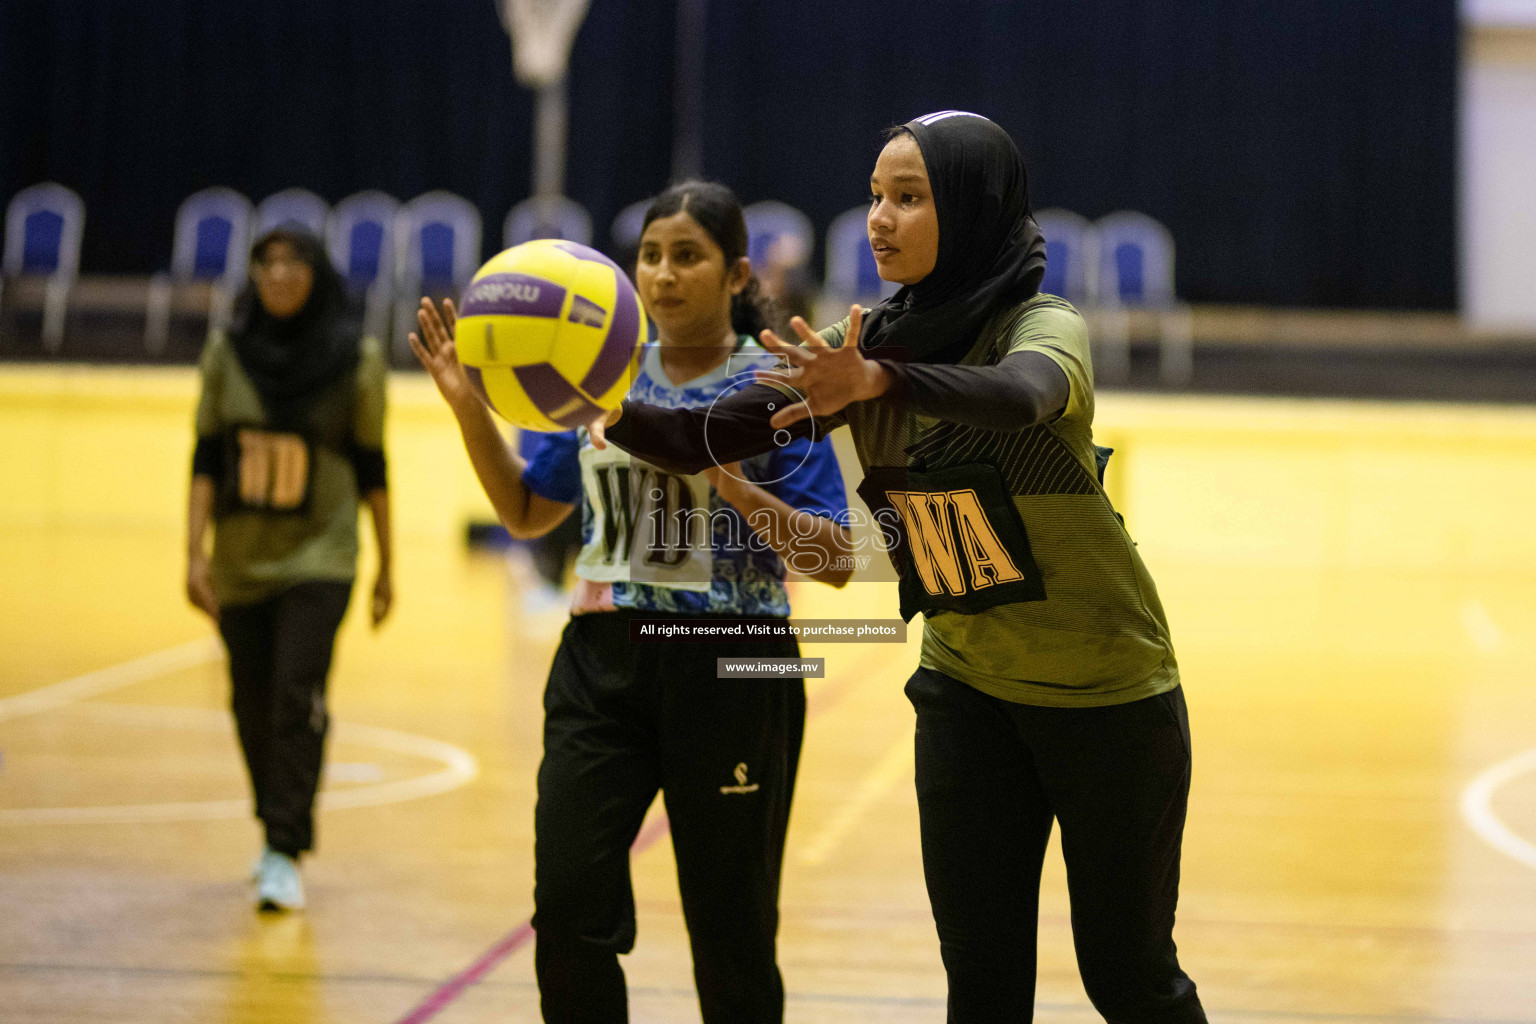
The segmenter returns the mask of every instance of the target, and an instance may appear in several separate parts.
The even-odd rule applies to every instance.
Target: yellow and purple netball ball
[[[637,371],[639,348],[646,335],[646,320],[640,300],[623,269],[605,256],[586,246],[565,240],[543,239],[523,243],[499,254],[482,266],[463,293],[455,335],[457,354],[469,377],[493,410],[520,428],[548,432],[575,428],[620,405]]]

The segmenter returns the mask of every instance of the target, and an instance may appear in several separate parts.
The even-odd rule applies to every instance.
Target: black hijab
[[[267,231],[253,244],[251,258],[256,262],[274,240],[288,242],[313,271],[313,286],[304,306],[291,317],[280,319],[271,315],[261,302],[253,282],[249,281],[234,303],[230,336],[236,356],[256,389],[273,428],[304,429],[312,406],[328,386],[354,368],[358,360],[361,328],[340,276],[329,260],[317,236],[302,228],[286,226]]]
[[[915,285],[905,286],[866,315],[858,345],[872,357],[879,348],[912,362],[956,363],[969,352],[987,321],[1000,310],[1036,295],[1045,269],[1045,241],[1031,214],[1024,160],[1008,133],[987,118],[961,111],[941,111],[911,121],[892,133],[910,132],[924,158],[939,221],[938,257],[933,271]]]

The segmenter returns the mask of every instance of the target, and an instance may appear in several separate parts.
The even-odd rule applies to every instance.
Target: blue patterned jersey
[[[577,562],[578,589],[574,613],[616,608],[687,614],[726,613],[764,617],[789,615],[784,564],[729,503],[724,502],[702,474],[685,477],[665,472],[610,445],[602,452],[589,445],[585,430],[545,435],[522,476],[531,491],[549,499],[583,506],[583,547]],[[777,449],[741,462],[741,475],[795,508],[840,520],[848,509],[841,473],[830,442],[795,439]],[[744,335],[731,356],[717,368],[680,386],[672,383],[661,367],[658,344],[646,345],[629,399],[666,408],[701,408],[753,382],[752,371],[773,366],[776,359]]]

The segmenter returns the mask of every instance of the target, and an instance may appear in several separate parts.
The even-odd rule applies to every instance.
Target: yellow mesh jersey
[[[1174,688],[1180,681],[1167,621],[1151,577],[1098,480],[1092,430],[1094,408],[1093,375],[1086,325],[1072,305],[1056,296],[1038,295],[993,317],[961,365],[988,365],[1015,351],[1037,351],[1052,359],[1065,373],[1071,387],[1067,407],[1054,421],[1014,433],[983,430],[914,414],[895,403],[863,401],[820,423],[824,431],[846,423],[866,473],[888,467],[930,471],[975,464],[995,467],[1028,535],[1028,548],[1044,585],[1045,599],[1005,602],[970,614],[940,609],[926,612],[921,665],[955,677],[988,694],[1024,704],[1069,707],[1112,705],[1145,698]],[[847,319],[821,333],[830,345],[841,346],[848,324]]]

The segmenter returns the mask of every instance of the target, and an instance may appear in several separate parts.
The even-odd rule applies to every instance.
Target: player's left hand
[[[380,572],[373,590],[371,610],[371,620],[374,628],[378,628],[388,615],[391,609],[393,601],[392,576],[389,571],[385,570]]]
[[[863,310],[856,304],[850,308],[849,326],[842,346],[833,348],[800,317],[794,317],[789,324],[802,341],[800,345],[789,344],[767,329],[759,335],[763,347],[790,362],[790,368],[756,372],[756,379],[788,383],[804,396],[804,400],[777,412],[770,420],[771,427],[782,428],[808,417],[832,415],[852,403],[877,397],[885,392],[891,384],[890,374],[878,362],[864,358],[857,343],[862,323]]]

